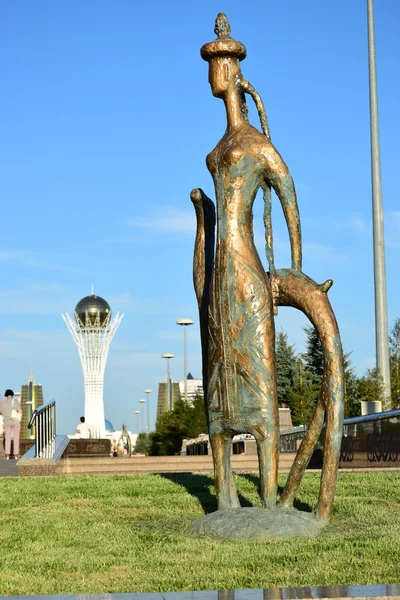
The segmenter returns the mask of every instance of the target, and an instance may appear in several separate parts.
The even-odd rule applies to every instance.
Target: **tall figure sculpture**
[[[312,421],[300,447],[280,501],[286,508],[292,504],[326,416],[327,426],[323,473],[316,515],[326,519],[331,513],[339,458],[343,415],[343,361],[338,327],[326,294],[332,281],[319,285],[303,274],[300,221],[294,183],[285,162],[271,141],[265,111],[261,98],[250,83],[243,78],[239,63],[247,56],[244,45],[230,37],[230,28],[226,15],[218,14],[215,27],[217,39],[201,47],[201,57],[209,63],[209,80],[213,95],[223,100],[226,109],[227,127],[225,134],[207,158],[207,166],[214,180],[217,208],[201,189],[194,189],[191,194],[197,216],[197,229],[194,260],[194,284],[200,312],[205,400],[215,472],[215,482],[219,508],[231,508],[240,506],[230,463],[232,437],[239,433],[252,433],[256,440],[260,470],[261,494],[264,507],[276,506],[279,445],[278,403],[276,385],[274,314],[278,305],[294,306],[305,313],[317,329],[324,347],[325,369],[322,388]],[[275,270],[271,218],[272,188],[280,201],[288,227],[291,249],[291,269]],[[270,273],[265,272],[253,240],[253,204],[259,188],[263,189],[266,250]],[[245,94],[250,94],[258,109],[262,133],[248,122]]]

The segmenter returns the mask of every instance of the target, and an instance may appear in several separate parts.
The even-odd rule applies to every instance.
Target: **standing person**
[[[18,400],[14,399],[14,392],[8,388],[4,394],[6,399],[1,404],[1,410],[4,419],[5,441],[5,451],[6,459],[9,460],[11,451],[11,437],[14,441],[14,457],[17,461],[19,457],[19,448],[21,424],[22,412],[21,406]]]
[[[91,432],[90,427],[86,424],[84,416],[80,417],[80,425],[79,423],[76,429],[76,434],[82,439],[90,439],[91,437]]]

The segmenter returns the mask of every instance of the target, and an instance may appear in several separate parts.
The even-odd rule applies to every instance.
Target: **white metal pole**
[[[169,358],[167,358],[167,375],[168,403],[168,410],[171,410],[172,401],[171,396],[171,387],[170,380],[171,382],[170,371],[170,365]]]
[[[145,399],[140,399],[139,402],[142,406],[141,415],[141,419],[142,433],[144,433],[144,406],[143,406],[146,401]]]
[[[139,433],[139,417],[140,411],[138,410],[135,411],[136,417],[136,429],[138,435]]]
[[[184,330],[184,392],[185,402],[187,402],[187,347],[186,330],[186,326],[185,324],[183,328]]]
[[[187,318],[183,318],[178,320],[177,319],[177,324],[183,326],[184,332],[184,395],[185,401],[186,403],[188,398],[187,395],[187,343],[186,330],[187,326],[191,325],[195,322],[191,319]]]
[[[167,361],[167,393],[168,411],[172,411],[172,396],[171,383],[170,370],[170,366],[169,359],[174,358],[174,354],[170,353],[164,353],[161,358],[165,358]]]
[[[147,431],[148,435],[150,431],[149,410],[150,395],[152,391],[151,389],[145,389],[144,392],[146,394],[147,400]]]
[[[378,100],[377,87],[373,0],[367,0],[368,24],[369,85],[370,97],[370,122],[372,189],[373,227],[374,271],[375,301],[376,354],[376,367],[384,382],[384,401],[383,406],[384,410],[391,410],[391,396],[388,339],[388,327],[386,285],[385,253],[384,240],[384,220],[383,216],[380,159],[379,127],[378,118]]]

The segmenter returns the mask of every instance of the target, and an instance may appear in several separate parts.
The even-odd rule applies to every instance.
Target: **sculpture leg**
[[[277,427],[268,432],[266,426],[262,425],[253,430],[252,432],[256,440],[259,464],[260,482],[260,488],[262,503],[265,508],[273,508],[276,506],[277,494],[278,461],[279,459],[279,436]]]
[[[210,440],[212,449],[214,466],[215,486],[219,509],[236,508],[240,507],[237,490],[231,467],[231,452],[232,440],[230,436],[223,432],[214,432],[210,434]]]
[[[343,404],[338,397],[333,394],[333,399],[327,408],[326,415],[326,431],[320,489],[316,513],[319,518],[326,519],[330,517],[332,512],[340,454],[342,434],[343,412]]]
[[[280,498],[280,503],[283,508],[291,508],[302,480],[304,474],[320,434],[323,425],[325,412],[322,397],[320,395],[313,415],[305,436],[302,441],[297,453],[294,461],[289,473],[285,487]]]
[[[327,296],[328,291],[332,284],[332,279],[319,285],[303,274],[291,269],[277,271],[276,278],[279,292],[278,305],[294,306],[306,314],[318,332],[324,352],[324,375],[320,393],[310,425],[297,453],[281,497],[281,504],[285,507],[292,506],[294,498],[321,430],[325,412],[327,422],[324,449],[324,459],[317,510],[318,517],[327,519],[331,515],[340,453],[342,430],[344,399],[344,378],[343,357],[338,326]]]

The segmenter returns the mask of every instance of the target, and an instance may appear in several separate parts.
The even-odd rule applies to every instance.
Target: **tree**
[[[308,425],[313,414],[316,400],[318,396],[318,386],[313,382],[311,372],[307,371],[301,357],[296,358],[296,366],[293,386],[287,389],[287,396],[288,404],[291,409],[292,421],[294,426],[304,425]]]
[[[192,404],[189,404],[181,399],[175,402],[173,410],[162,415],[156,422],[156,429],[152,438],[149,454],[153,456],[179,455],[181,448],[183,439],[196,437],[201,433],[207,433],[207,426],[204,405],[204,400],[202,396],[196,396]]]
[[[288,390],[294,385],[296,356],[294,350],[294,346],[289,346],[288,341],[288,335],[281,330],[277,335],[276,344],[276,362],[277,384],[277,393],[279,405],[289,405],[290,403],[288,399]]]
[[[156,428],[152,440],[150,451],[150,455],[156,456],[175,455],[179,455],[183,438],[189,437],[188,416],[188,405],[181,398],[175,402],[173,410],[166,413],[159,417],[156,423]]]
[[[311,374],[313,384],[320,385],[323,376],[324,366],[324,358],[322,345],[318,334],[315,328],[311,326],[305,326],[304,330],[307,336],[306,347],[306,351],[302,356],[305,366],[305,370]]]
[[[400,318],[397,318],[394,323],[391,329],[389,337],[390,368],[391,388],[392,405],[394,408],[398,406],[400,402]]]
[[[192,433],[190,437],[196,437],[202,433],[208,433],[208,429],[206,416],[206,412],[204,404],[204,397],[200,395],[196,395],[194,399],[192,404],[191,419],[191,425],[190,429]]]
[[[358,379],[354,371],[350,357],[351,352],[344,355],[345,390],[345,398],[344,417],[347,418],[355,417],[360,415],[360,397],[358,385]]]
[[[144,433],[140,433],[137,438],[136,443],[134,449],[134,453],[137,453],[144,454],[148,455],[150,450],[151,444],[151,440],[153,435],[151,432],[150,434]]]
[[[384,391],[385,387],[384,382],[382,377],[377,369],[367,369],[366,373],[363,377],[359,378],[357,386],[360,400],[367,401],[384,401]]]
[[[324,357],[322,344],[318,334],[314,327],[308,326],[304,328],[307,335],[307,349],[303,356],[305,363],[305,370],[310,374],[313,385],[311,390],[318,393],[322,383],[324,368]],[[344,414],[345,418],[356,416],[360,415],[360,396],[358,384],[358,380],[355,374],[350,357],[351,353],[344,353],[343,360],[345,383],[345,403]],[[314,405],[317,398],[315,395],[314,400]]]

